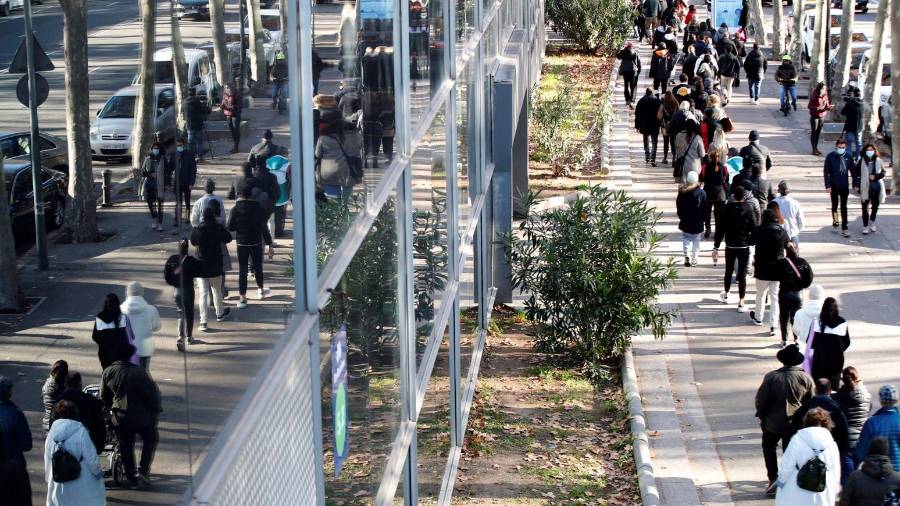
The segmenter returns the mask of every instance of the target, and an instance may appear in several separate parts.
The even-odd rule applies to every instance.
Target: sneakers
[[[862,231],[860,232],[864,235],[868,235],[870,230],[869,227],[863,227]]]
[[[203,322],[202,321],[199,325],[199,330],[202,332],[206,332],[210,331],[208,329],[207,323]]]
[[[257,291],[259,300],[264,300],[269,293],[270,293],[270,289],[268,288],[259,288]]]
[[[836,232],[839,226],[838,215],[836,212],[832,212],[832,216],[833,220],[832,225]]]
[[[841,232],[841,235],[846,238],[850,238],[850,234],[848,230],[847,229],[843,229]]]
[[[216,320],[219,322],[226,321],[224,320],[228,319],[231,313],[231,309],[226,307],[222,314],[216,317]]]
[[[247,301],[245,296],[241,296],[240,299],[237,304],[237,308],[246,308],[247,306]]]
[[[738,313],[745,313],[747,312],[747,308],[743,303],[739,303],[737,310]]]
[[[184,341],[180,338],[176,341],[176,345],[177,351],[181,352],[185,352]]]
[[[685,267],[689,267],[691,266],[691,262],[689,257],[685,255],[684,260],[684,265]]]
[[[877,231],[876,223],[872,222],[869,228],[870,231],[874,233],[875,232]]]
[[[694,255],[691,259],[690,263],[691,267],[694,267],[698,265],[698,258],[695,256]]]
[[[760,326],[764,323],[762,321],[756,318],[756,315],[755,311],[750,311],[750,318],[753,323],[758,326]]]
[[[728,304],[729,302],[729,293],[723,290],[720,294],[719,298],[724,304]]]
[[[769,333],[770,336],[774,336],[776,335],[775,331],[775,327],[774,326],[770,326]]]

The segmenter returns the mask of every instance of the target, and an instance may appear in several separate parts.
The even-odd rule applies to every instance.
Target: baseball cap
[[[898,401],[898,392],[895,386],[890,384],[887,384],[882,386],[879,390],[879,398],[882,404],[896,404]]]

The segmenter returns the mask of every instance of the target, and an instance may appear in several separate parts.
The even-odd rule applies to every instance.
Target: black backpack
[[[812,449],[816,453],[803,466],[798,468],[797,479],[798,486],[802,489],[813,492],[820,492],[824,491],[826,487],[827,467],[825,463],[818,457],[823,450]]]
[[[55,482],[62,483],[73,481],[79,478],[81,470],[81,458],[76,459],[73,455],[66,450],[64,446],[65,440],[63,441],[54,441],[57,446],[52,455],[52,477]]]
[[[181,268],[181,261],[179,255],[171,255],[167,260],[164,266],[164,276],[166,283],[172,286],[176,286],[178,285]]]

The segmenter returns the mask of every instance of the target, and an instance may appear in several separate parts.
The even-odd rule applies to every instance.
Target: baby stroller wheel
[[[112,474],[113,483],[117,486],[124,486],[127,482],[127,478],[125,475],[125,471],[121,456],[117,450],[110,457],[110,467]]]

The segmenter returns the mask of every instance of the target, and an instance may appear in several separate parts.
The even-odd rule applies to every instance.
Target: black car
[[[34,202],[31,165],[27,163],[8,161],[3,164],[3,176],[5,180],[10,211],[11,222],[14,236],[17,240],[21,237],[33,234],[34,224]],[[65,199],[67,187],[66,174],[59,171],[44,168],[41,172],[41,177],[46,228],[58,228],[63,225],[65,214]]]

